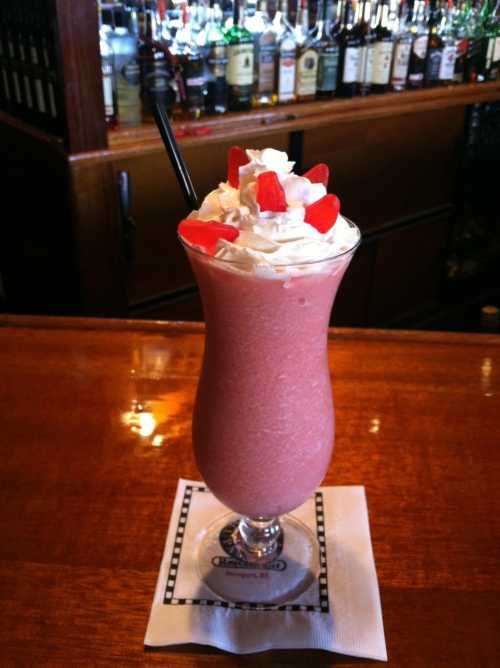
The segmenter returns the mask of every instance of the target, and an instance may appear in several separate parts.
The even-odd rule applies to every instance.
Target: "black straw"
[[[168,154],[177,179],[182,191],[187,204],[190,209],[199,209],[198,199],[195,191],[186,165],[181,155],[169,120],[165,109],[158,104],[153,104],[153,111],[156,123]]]

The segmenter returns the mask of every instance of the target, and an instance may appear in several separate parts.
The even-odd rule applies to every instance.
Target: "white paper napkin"
[[[195,546],[196,536],[217,518],[229,512],[209,491],[204,484],[180,479],[178,486],[144,644],[157,647],[175,644],[193,643],[209,645],[235,653],[242,654],[281,648],[306,648],[327,650],[359,657],[387,660],[379,591],[371,543],[365,492],[363,486],[320,487],[314,496],[291,514],[304,523],[319,537],[321,568],[318,578],[299,598],[285,605],[275,606],[257,606],[253,604],[237,604],[219,599],[202,582],[197,571]]]

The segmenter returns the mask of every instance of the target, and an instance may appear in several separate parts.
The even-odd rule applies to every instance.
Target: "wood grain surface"
[[[143,640],[178,477],[199,478],[191,452],[190,416],[203,347],[203,325],[113,321],[40,319],[0,316],[0,666],[15,666],[322,666],[376,663],[317,651],[277,651],[242,657],[199,646],[175,647],[159,651],[144,650]],[[326,484],[362,484],[366,487],[373,545],[379,580],[390,666],[498,666],[500,508],[498,492],[500,468],[500,337],[339,329],[331,331],[329,350],[337,417],[337,440]]]

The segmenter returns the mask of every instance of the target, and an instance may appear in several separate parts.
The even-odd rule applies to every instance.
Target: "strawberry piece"
[[[340,210],[340,201],[336,195],[328,194],[306,207],[304,219],[321,233],[326,233],[335,223]]]
[[[239,167],[246,165],[250,161],[245,151],[239,147],[233,145],[228,152],[228,181],[231,186],[235,188],[239,188]]]
[[[215,221],[205,221],[193,219],[187,219],[181,221],[178,227],[178,232],[183,239],[190,244],[195,245],[200,247],[209,254],[213,254],[218,240],[225,239],[232,242],[239,236],[239,230],[232,226]]]
[[[329,178],[329,167],[323,163],[319,163],[306,172],[303,176],[308,179],[312,183],[322,183],[327,189]]]
[[[268,171],[258,175],[257,182],[256,198],[261,211],[284,212],[288,209],[284,190],[280,183],[276,172],[272,171]]]

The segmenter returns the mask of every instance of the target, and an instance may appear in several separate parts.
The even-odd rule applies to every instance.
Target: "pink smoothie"
[[[205,354],[193,418],[193,443],[198,466],[207,484],[220,501],[236,512],[252,517],[272,517],[288,512],[303,503],[324,478],[332,453],[334,438],[334,414],[327,355],[327,331],[332,303],[353,253],[323,263],[321,272],[281,280],[237,273],[227,268],[228,264],[188,250],[201,292],[207,325]]]

